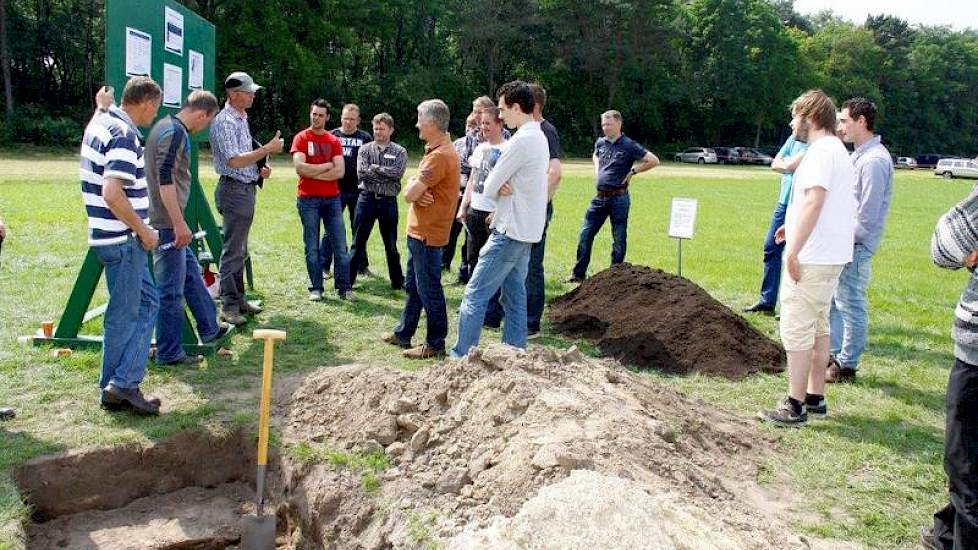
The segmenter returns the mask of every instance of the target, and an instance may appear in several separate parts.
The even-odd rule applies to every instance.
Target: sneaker
[[[229,323],[221,322],[219,325],[219,329],[215,336],[205,340],[201,340],[206,344],[222,340],[231,330],[233,325]]]
[[[765,304],[761,302],[757,302],[749,306],[742,308],[742,311],[746,313],[763,313],[769,315],[774,313],[775,307],[772,305]]]
[[[247,323],[247,319],[240,313],[236,311],[224,311],[222,314],[223,319],[228,323],[237,326],[243,325]]]
[[[395,346],[405,349],[412,348],[410,341],[406,342],[400,339],[395,333],[391,332],[387,332],[381,336],[381,340],[386,343]]]
[[[806,396],[805,404],[806,412],[810,414],[822,416],[827,415],[827,402],[824,396],[819,397],[817,402],[809,396]]]
[[[308,299],[310,301],[316,302],[321,301],[323,296],[323,292],[318,290],[314,290],[309,292]]]
[[[330,279],[332,276],[332,275],[331,271],[327,270],[324,270],[323,273],[323,279],[326,280]]]
[[[421,345],[408,349],[403,352],[403,356],[410,359],[423,359],[444,357],[446,353],[444,349],[436,349],[431,347],[426,344],[421,344]]]
[[[251,304],[251,303],[246,300],[242,300],[239,308],[242,314],[247,315],[255,315],[260,313],[264,310],[262,308]]]
[[[830,358],[826,374],[826,383],[849,383],[855,381],[857,374],[857,370],[849,367],[842,366],[834,356],[830,356]]]
[[[357,301],[356,296],[352,290],[347,290],[339,292],[339,299],[346,301],[353,302]]]
[[[759,411],[758,416],[761,420],[783,427],[801,427],[807,423],[807,414],[805,406],[803,404],[801,411],[796,413],[787,396],[779,404],[778,408],[771,410]]]
[[[204,358],[202,355],[185,355],[177,360],[158,362],[158,365],[163,366],[192,366],[197,365],[203,362]]]
[[[110,383],[103,391],[103,401],[108,401],[115,404],[121,404],[128,407],[130,411],[140,415],[155,416],[159,415],[160,405],[152,401],[146,399],[139,388],[117,388]]]
[[[16,413],[15,409],[11,408],[0,408],[0,421],[10,420],[16,417]]]
[[[574,274],[563,282],[570,284],[580,284],[584,282],[584,278],[583,277],[579,277],[575,275]]]

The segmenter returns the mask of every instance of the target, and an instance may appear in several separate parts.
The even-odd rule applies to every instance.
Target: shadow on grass
[[[822,421],[809,422],[809,428],[863,445],[875,445],[886,448],[909,459],[923,463],[932,462],[943,454],[944,437],[942,430],[932,425],[909,422],[899,418],[876,418],[858,414],[839,414]]]
[[[878,389],[889,397],[898,400],[911,407],[922,406],[934,412],[944,413],[946,392],[935,390],[925,390],[889,381],[882,380],[876,376],[860,376],[856,384],[860,386]]]
[[[877,324],[870,327],[874,342],[870,351],[876,355],[900,361],[925,362],[950,367],[954,361],[950,339],[944,342],[945,351],[918,344],[925,342],[929,343],[930,338],[922,340],[921,334],[901,325],[887,324]]]
[[[11,469],[20,465],[27,461],[39,456],[59,452],[66,450],[66,446],[37,438],[25,432],[19,431],[11,431],[0,427],[0,440],[2,444],[0,448],[0,472],[7,472]]]

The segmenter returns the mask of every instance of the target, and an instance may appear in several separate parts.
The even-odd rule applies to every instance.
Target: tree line
[[[492,93],[501,83],[516,78],[538,81],[550,92],[546,115],[560,130],[565,151],[586,155],[600,132],[599,114],[609,108],[623,112],[626,133],[663,153],[693,145],[757,145],[774,148],[787,136],[788,102],[807,88],[820,87],[839,101],[861,95],[876,101],[880,112],[878,130],[895,154],[941,153],[974,156],[978,149],[978,31],[913,25],[892,16],[876,16],[856,25],[826,12],[810,18],[797,13],[791,0],[391,0],[376,2],[364,0],[186,0],[182,3],[217,25],[217,79],[234,70],[245,70],[267,88],[258,97],[250,117],[257,136],[281,129],[287,136],[306,126],[309,101],[323,96],[337,108],[347,102],[359,103],[366,118],[383,109],[395,117],[398,141],[415,148],[419,142],[412,128],[418,101],[436,96],[445,100],[453,111],[453,134],[460,132],[474,96]],[[3,143],[22,142],[74,146],[90,113],[93,94],[102,83],[104,50],[103,3],[97,0],[0,0],[0,53],[6,110],[0,126]]]

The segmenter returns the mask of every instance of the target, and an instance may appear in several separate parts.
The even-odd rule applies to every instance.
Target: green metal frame
[[[182,5],[172,0],[106,0],[106,42],[105,81],[121,92],[128,77],[125,73],[125,27],[134,27],[153,36],[151,72],[160,81],[164,62],[181,66],[185,76],[189,75],[188,67],[189,49],[201,52],[204,57],[204,89],[214,90],[215,40],[215,29],[213,25]],[[102,336],[80,334],[84,323],[105,313],[105,305],[89,309],[104,269],[92,251],[88,250],[62,315],[52,336],[47,338],[40,331],[32,337],[35,345],[53,345],[74,348],[101,348]],[[199,142],[207,140],[207,131],[192,137],[190,167],[192,177],[189,198],[185,213],[186,222],[194,233],[202,229],[208,232],[202,243],[196,241],[191,245],[201,264],[218,266],[223,243],[223,236],[214,216],[199,179]],[[180,55],[164,50],[164,7],[176,10],[184,15],[184,54]],[[200,342],[189,313],[184,310],[183,347],[190,354],[213,353],[226,339],[206,344]],[[250,257],[246,263],[248,287],[254,289]],[[177,109],[162,107],[159,114],[160,118],[175,113]]]

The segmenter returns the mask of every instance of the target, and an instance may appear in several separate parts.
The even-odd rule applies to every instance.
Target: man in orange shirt
[[[404,348],[404,357],[419,359],[444,356],[448,322],[445,299],[441,281],[441,258],[443,249],[448,242],[457,204],[460,174],[459,158],[453,147],[448,131],[450,110],[442,100],[433,99],[422,102],[418,107],[417,127],[421,138],[426,143],[425,154],[416,173],[408,182],[404,196],[410,206],[407,219],[408,258],[405,285],[407,300],[399,322],[393,333],[383,334],[382,341]],[[427,331],[425,343],[412,348],[411,341],[419,323],[422,309],[427,313]]]

